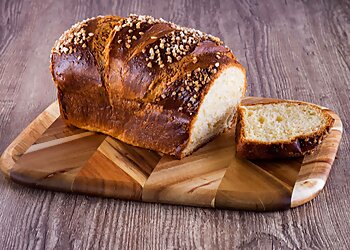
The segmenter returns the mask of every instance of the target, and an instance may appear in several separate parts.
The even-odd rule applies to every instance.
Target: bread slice
[[[267,159],[291,157],[299,157],[312,152],[321,142],[333,124],[334,120],[326,111],[317,106],[312,104],[294,101],[278,101],[274,102],[257,104],[250,104],[238,107],[238,118],[236,130],[236,152],[237,156],[249,159]]]

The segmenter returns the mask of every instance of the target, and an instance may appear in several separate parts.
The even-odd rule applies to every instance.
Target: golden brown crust
[[[293,157],[300,157],[312,153],[328,133],[334,122],[334,119],[324,110],[319,107],[319,106],[308,103],[296,101],[264,101],[263,104],[286,103],[306,104],[320,110],[326,118],[326,124],[319,130],[313,133],[292,138],[288,141],[280,141],[271,143],[258,141],[259,140],[249,140],[245,138],[244,128],[243,109],[240,105],[237,112],[238,119],[236,127],[236,154],[240,157],[250,159],[269,159]],[[243,106],[251,106],[260,104],[247,103]]]
[[[130,144],[155,150],[167,154],[174,155],[180,158],[184,156],[182,152],[187,145],[194,118],[203,99],[219,73],[228,67],[238,67],[245,73],[244,68],[238,63],[230,50],[224,46],[219,39],[192,29],[183,28],[171,23],[149,17],[132,15],[127,18],[123,18],[110,16],[93,18],[75,25],[63,35],[52,50],[51,61],[51,70],[54,81],[58,89],[58,98],[62,115],[68,124],[83,128],[108,134]],[[82,44],[86,44],[83,49]]]

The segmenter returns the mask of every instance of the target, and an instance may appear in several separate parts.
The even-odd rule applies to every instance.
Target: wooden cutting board
[[[337,151],[342,133],[342,124],[340,118],[332,111],[325,108],[335,119],[335,123],[326,139],[322,143],[315,153],[302,158],[270,161],[249,161],[235,157],[234,133],[230,131],[220,136],[197,151],[192,155],[180,160],[167,156],[161,156],[152,151],[131,146],[105,135],[66,126],[60,117],[58,103],[54,102],[42,113],[18,136],[4,152],[1,158],[0,167],[5,176],[16,182],[34,187],[99,196],[141,201],[208,207],[262,211],[286,209],[301,205],[313,199],[324,187]],[[276,99],[248,97],[243,102],[260,103]]]

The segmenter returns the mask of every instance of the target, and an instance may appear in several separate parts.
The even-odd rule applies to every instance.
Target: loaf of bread
[[[100,16],[77,23],[64,33],[55,44],[51,54],[51,72],[58,91],[58,99],[62,118],[70,125],[89,130],[105,133],[129,144],[153,150],[181,158],[191,153],[230,126],[235,115],[237,106],[246,89],[246,73],[233,54],[218,38],[193,29],[181,27],[166,21],[148,16],[131,15],[126,18],[114,16]]]
[[[299,157],[312,152],[322,141],[335,121],[326,111],[317,106],[308,103],[293,101],[280,101],[278,102],[245,105],[238,108],[238,120],[236,128],[236,154],[241,157],[249,159],[269,159],[291,157]]]

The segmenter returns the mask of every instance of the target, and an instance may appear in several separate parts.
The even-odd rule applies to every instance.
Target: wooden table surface
[[[164,249],[225,248],[350,249],[350,153],[349,131],[350,89],[350,1],[256,1],[193,1],[129,0],[103,1],[1,0],[0,7],[0,152],[41,112],[56,98],[56,92],[49,71],[49,54],[55,40],[76,21],[100,14],[116,14],[125,16],[129,13],[149,14],[214,34],[223,39],[246,68],[248,73],[248,93],[255,96],[294,99],[316,103],[334,109],[342,118],[345,130],[339,151],[324,191],[310,203],[292,210],[270,213],[258,213],[238,211],[220,210],[143,203],[67,194],[32,189],[11,183],[0,177],[0,249],[71,249],[101,248]]]

